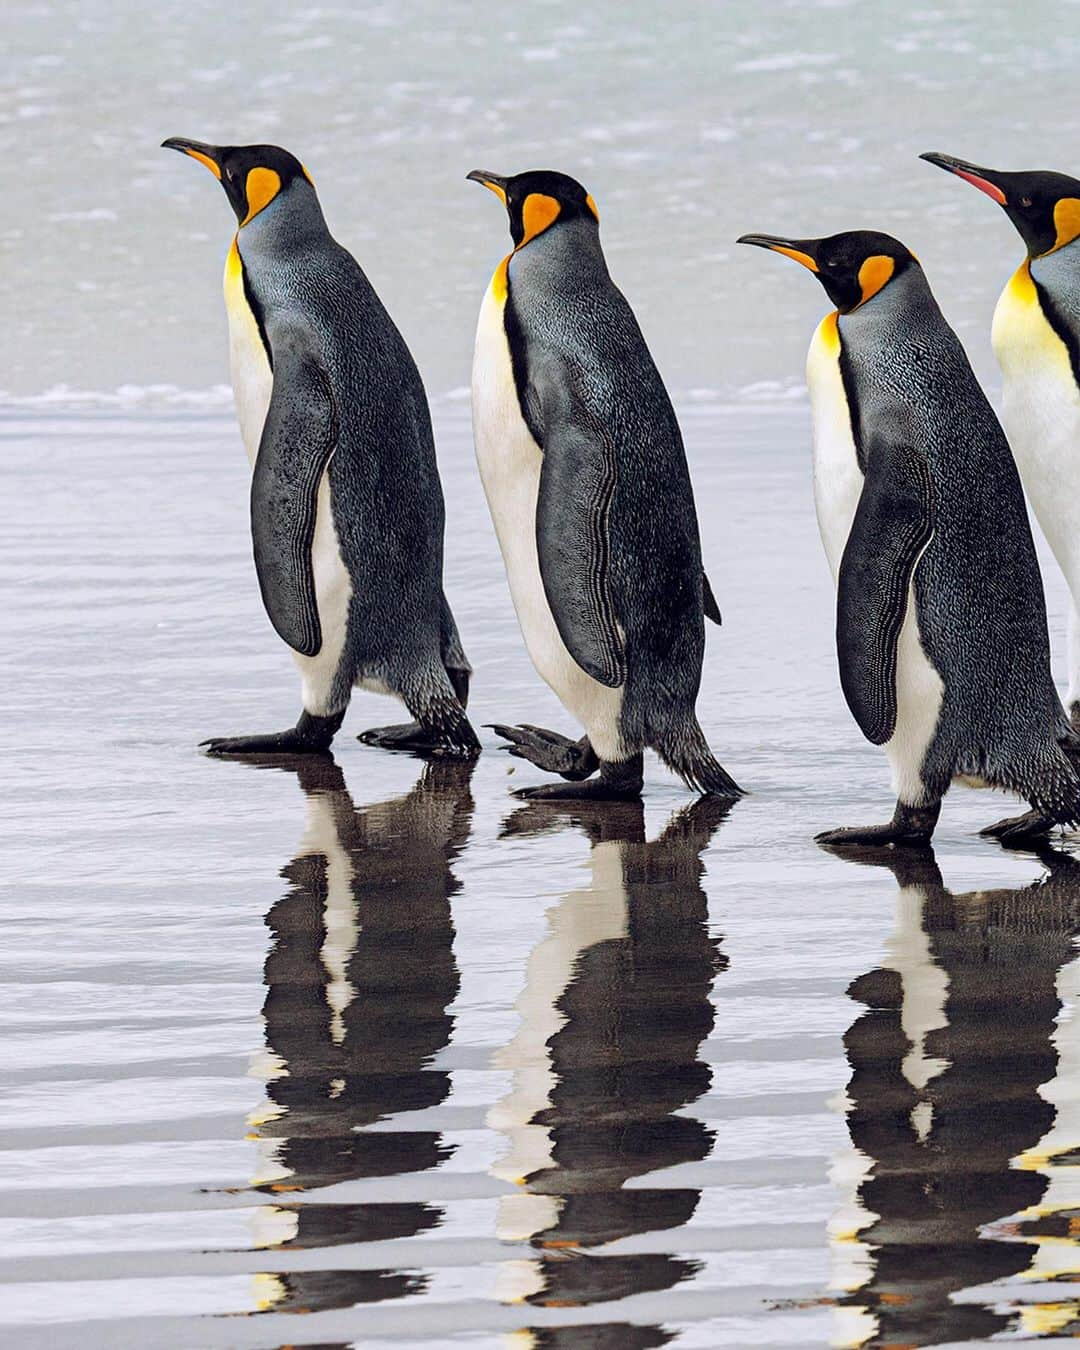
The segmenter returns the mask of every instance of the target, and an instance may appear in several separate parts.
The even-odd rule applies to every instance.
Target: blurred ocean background
[[[1080,170],[1075,72],[1080,51],[1080,11],[1075,3],[960,3],[899,8],[874,0],[693,1],[658,10],[648,3],[542,1],[524,8],[491,0],[423,0],[350,6],[237,3],[13,3],[5,9],[6,57],[0,77],[0,151],[7,169],[0,239],[5,322],[0,337],[0,389],[17,398],[73,393],[125,398],[217,399],[228,377],[218,278],[234,221],[212,179],[157,147],[170,134],[223,143],[276,142],[296,152],[314,175],[333,232],[360,260],[412,346],[433,397],[467,386],[473,327],[483,286],[506,247],[505,219],[464,175],[475,166],[506,172],[552,166],[581,178],[599,201],[605,250],[673,390],[682,396],[781,397],[801,383],[805,342],[824,301],[810,278],[733,245],[746,230],[813,236],[861,226],[889,230],[913,247],[984,377],[993,378],[987,338],[994,297],[1022,254],[1004,213],[915,157],[936,148],[996,167]]]

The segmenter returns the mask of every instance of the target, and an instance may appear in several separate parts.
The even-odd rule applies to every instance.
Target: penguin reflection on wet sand
[[[506,206],[514,249],[496,270],[481,307],[473,367],[473,416],[477,458],[519,621],[533,665],[587,733],[579,742],[535,726],[495,726],[516,755],[569,781],[522,790],[516,795],[562,798],[634,798],[643,787],[643,749],[650,748],[694,790],[731,798],[742,794],[707,746],[695,713],[704,649],[704,616],[721,619],[704,572],[692,490],[681,435],[670,400],[629,305],[610,277],[600,244],[597,205],[578,182],[558,172],[534,171],[507,178],[477,169],[468,176],[491,190]]]
[[[1037,1290],[1043,1246],[1050,1243],[1050,1265],[1075,1270],[1076,1238],[1050,1209],[1054,1184],[1049,1154],[1063,1121],[1052,1103],[1054,1078],[1066,1069],[1054,1044],[1066,986],[1075,997],[1076,939],[1080,931],[1080,863],[1067,855],[1045,849],[1046,878],[1025,887],[954,894],[945,888],[930,850],[851,850],[851,860],[889,868],[899,884],[896,927],[883,966],[855,980],[848,993],[866,1008],[844,1038],[852,1073],[845,1096],[854,1154],[834,1168],[834,1179],[848,1186],[850,1199],[831,1227],[835,1290],[840,1299],[838,1346],[917,1346],[987,1340],[1002,1333],[1080,1331],[1075,1306],[1050,1289]],[[1075,1183],[1066,1182],[1069,1207],[1075,1213]],[[1074,1108],[1070,1148],[1080,1146]],[[1076,1093],[1067,1086],[1065,1112]],[[1061,1027],[1070,1038],[1075,1022]]]
[[[1027,257],[1004,288],[993,316],[992,341],[1003,376],[1002,414],[1026,492],[1073,595],[1069,626],[1069,684],[1067,703],[1073,726],[1080,731],[1080,435],[1080,179],[1049,171],[1001,172],[932,151],[920,157],[967,181],[1002,206],[1027,247]]]
[[[451,868],[469,835],[473,804],[470,791],[471,763],[432,761],[406,796],[356,810],[339,768],[330,757],[306,756],[271,762],[296,773],[307,802],[307,828],[297,856],[282,872],[290,887],[266,917],[274,938],[265,965],[266,1102],[250,1121],[261,1161],[252,1186],[282,1200],[257,1212],[256,1244],[276,1251],[408,1238],[440,1225],[442,1210],[421,1200],[387,1203],[287,1202],[289,1196],[356,1179],[422,1172],[440,1165],[453,1151],[435,1128],[366,1129],[389,1117],[438,1106],[450,1094],[450,1072],[431,1068],[431,1060],[449,1042],[453,1020],[447,1010],[459,988],[450,900],[460,887]],[[273,1311],[325,1308],[403,1297],[423,1290],[425,1277],[412,1270],[340,1270],[260,1275],[262,1305]]]
[[[820,532],[838,590],[836,631],[841,683],[847,703],[866,739],[886,748],[898,801],[890,824],[829,831],[820,842],[870,844],[927,842],[934,830],[944,796],[953,780],[1014,792],[1032,803],[1029,813],[990,825],[983,833],[1017,843],[1080,820],[1080,788],[1074,759],[1080,752],[1051,678],[1044,594],[1021,487],[1007,441],[953,331],[942,316],[918,261],[902,243],[886,234],[861,230],[813,240],[747,234],[739,241],[774,250],[800,263],[816,275],[837,308],[822,321],[811,343],[807,371],[813,413],[815,498]]]
[[[342,724],[353,686],[398,697],[417,721],[367,732],[359,739],[389,748],[472,755],[479,745],[465,714],[470,672],[442,586],[444,507],[425,392],[411,353],[356,261],[329,233],[311,178],[291,153],[274,146],[219,147],[174,137],[163,144],[197,159],[220,181],[240,223],[226,261],[224,284],[234,393],[243,441],[252,466],[251,519],[255,562],[264,605],[277,634],[291,647],[301,672],[303,710],[295,727],[280,733],[212,739],[204,743],[211,754],[290,753],[325,750]]]
[[[570,893],[548,912],[548,932],[529,958],[519,999],[520,1029],[496,1060],[496,1067],[513,1071],[511,1091],[489,1112],[488,1124],[508,1137],[508,1147],[493,1171],[516,1188],[499,1201],[497,1235],[507,1243],[525,1244],[522,1255],[501,1264],[496,1294],[504,1302],[563,1307],[604,1304],[637,1293],[668,1290],[697,1274],[698,1262],[666,1253],[602,1254],[603,1246],[632,1235],[680,1228],[692,1218],[701,1192],[660,1183],[626,1189],[626,1183],[661,1169],[706,1158],[714,1132],[683,1110],[708,1090],[712,1073],[699,1052],[714,1023],[711,984],[727,963],[708,927],[702,856],[731,804],[708,796],[677,814],[654,842],[646,842],[642,804],[530,804],[512,815],[503,832],[516,838],[580,824],[591,842],[589,885]],[[634,1347],[664,1344],[660,1328],[622,1326],[597,1344]],[[570,1338],[535,1344],[581,1344]]]

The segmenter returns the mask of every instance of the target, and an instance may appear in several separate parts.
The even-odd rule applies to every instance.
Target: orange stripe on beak
[[[993,183],[969,171],[958,168],[953,168],[952,172],[963,179],[1001,205],[1005,205],[1007,200],[1003,191]]]
[[[208,156],[194,149],[185,149],[185,153],[202,164],[220,181],[222,177],[221,169],[217,163]]]
[[[819,272],[818,266],[813,258],[802,251],[775,244],[769,246],[772,250],[782,254],[801,264],[815,274]]]

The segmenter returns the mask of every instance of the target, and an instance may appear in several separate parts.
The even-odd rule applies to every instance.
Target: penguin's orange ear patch
[[[530,193],[526,198],[522,208],[523,236],[520,247],[524,245],[548,228],[559,216],[561,208],[558,201],[553,197],[540,193]]]
[[[587,194],[586,199],[586,205],[589,210],[595,219],[599,222],[599,213],[597,205],[591,194]]]
[[[241,226],[246,225],[275,198],[282,186],[281,179],[276,171],[263,167],[255,167],[248,172],[245,184],[245,192],[248,210]]]
[[[861,290],[860,304],[865,303],[880,291],[892,277],[895,270],[895,260],[887,255],[873,255],[865,260],[860,267],[858,274],[858,280]]]
[[[1074,241],[1080,234],[1080,199],[1068,197],[1061,199],[1055,204],[1053,218],[1056,233],[1056,237],[1053,251]]]

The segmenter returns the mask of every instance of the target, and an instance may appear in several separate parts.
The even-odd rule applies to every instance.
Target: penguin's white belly
[[[603,760],[619,760],[624,757],[619,725],[624,689],[611,689],[594,680],[574,660],[561,639],[543,587],[536,544],[536,516],[542,453],[522,416],[514,382],[509,348],[503,324],[503,306],[490,287],[481,308],[473,366],[473,421],[478,466],[506,568],[511,595],[529,655],[539,674],[586,730],[596,754]]]
[[[835,315],[828,315],[816,332],[808,354],[807,377],[811,399],[814,448],[814,491],[819,530],[835,584],[865,479],[859,466],[849,408],[839,364],[840,347]],[[943,694],[943,682],[924,652],[919,631],[913,585],[909,585],[906,613],[897,646],[896,690],[897,718],[893,736],[884,744],[897,796],[909,804],[920,804],[923,798],[921,767],[937,726]]]
[[[907,608],[897,645],[896,693],[897,715],[894,733],[884,747],[892,772],[893,786],[898,798],[910,805],[922,804],[924,796],[921,768],[937,727],[944,691],[943,681],[925,653],[921,642],[913,583],[908,586]]]
[[[829,314],[820,324],[811,342],[807,362],[807,379],[811,400],[813,435],[813,481],[816,514],[824,550],[835,583],[863,485],[863,474],[858,461],[848,405],[839,364],[840,345],[835,314]]]
[[[345,645],[349,605],[352,592],[351,579],[343,561],[332,514],[328,473],[324,473],[319,488],[316,524],[312,547],[313,575],[322,636],[321,650],[314,658],[292,653],[302,675],[302,704],[309,713],[322,716],[340,709],[340,699],[331,700],[332,687]],[[241,435],[250,464],[255,464],[272,392],[273,376],[257,323],[244,294],[242,267],[235,240],[226,261],[224,291],[229,327],[231,377]]]
[[[1022,269],[1006,287],[995,310],[992,334],[994,348],[1003,376],[1002,418],[1024,486],[1041,526],[1070,587],[1074,599],[1080,598],[1080,397],[1065,344],[1046,321],[1033,285]]]

